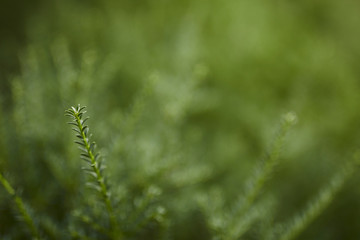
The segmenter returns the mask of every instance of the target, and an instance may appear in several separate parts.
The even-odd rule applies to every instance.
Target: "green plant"
[[[9,183],[5,177],[0,173],[0,181],[3,186],[7,192],[12,198],[22,219],[25,223],[26,224],[33,239],[36,240],[40,239],[40,236],[32,218],[29,213],[25,206],[21,197],[17,194],[16,193],[14,189]]]
[[[105,166],[103,160],[97,152],[86,122],[89,118],[84,116],[86,112],[84,107],[78,106],[66,110],[66,115],[71,117],[72,130],[76,133],[76,143],[81,151],[80,157],[86,164],[82,169],[89,176],[87,184],[97,194],[92,194],[88,191],[81,191],[81,199],[77,200],[78,206],[73,206],[72,215],[67,222],[69,234],[65,234],[62,238],[83,239],[127,239],[156,238],[171,238],[176,222],[170,219],[176,217],[176,205],[190,204],[187,193],[178,199],[171,197],[173,186],[160,182],[156,183],[159,187],[153,185],[158,179],[154,179],[145,186],[137,185],[125,179],[126,198],[116,195],[120,194],[115,182],[110,182],[114,190],[110,191],[104,172]],[[271,219],[274,213],[268,209],[274,208],[275,199],[266,197],[259,200],[264,185],[269,179],[278,164],[285,137],[289,129],[296,121],[295,113],[287,113],[283,118],[278,132],[269,152],[249,180],[245,192],[235,201],[229,201],[222,196],[226,195],[219,189],[210,189],[205,191],[195,187],[196,208],[200,209],[205,219],[209,237],[226,240],[243,239],[252,231],[254,226],[262,223],[263,229],[256,231],[257,239],[277,239],[286,240],[295,239],[315,218],[321,214],[354,171],[358,160],[356,156],[331,180],[329,184],[320,190],[317,197],[306,208],[286,224],[273,223]],[[39,224],[35,225],[22,200],[1,173],[0,181],[13,200],[33,239],[44,239],[58,237],[56,228],[51,228],[50,220],[39,218]],[[53,237],[49,232],[54,231]],[[131,180],[132,173],[128,173]],[[137,188],[142,189],[139,194]],[[171,211],[167,214],[167,208]],[[159,235],[159,231],[164,233]]]
[[[0,172],[21,200],[41,239],[109,239],[119,236],[124,239],[226,239],[239,238],[248,240],[279,239],[333,240],[344,239],[360,239],[358,223],[360,208],[359,175],[354,173],[358,167],[349,155],[360,146],[360,73],[358,69],[360,33],[359,1],[277,1],[231,0],[225,1],[181,0],[177,1],[155,0],[135,1],[131,0],[75,1],[70,0],[38,1],[33,10],[26,9],[17,1],[5,0],[4,11],[14,19],[0,23],[0,57],[9,69],[0,68]],[[105,195],[90,164],[79,159],[79,152],[72,139],[85,143],[72,134],[63,118],[64,110],[75,103],[85,104],[91,116],[91,130],[98,145],[93,154],[102,153],[97,160],[108,167],[101,172],[116,221],[111,220]],[[0,183],[0,239],[28,239],[33,235],[11,194]],[[286,129],[282,119],[277,131],[278,116],[291,109],[301,117],[296,126]],[[21,46],[8,37],[21,21],[24,28],[19,36]],[[22,12],[11,12],[12,6]]]
[[[105,179],[102,172],[104,168],[103,162],[101,160],[99,154],[95,154],[95,142],[91,142],[89,130],[89,127],[85,124],[88,118],[83,118],[84,111],[85,107],[80,107],[80,104],[77,108],[73,107],[66,111],[66,115],[72,118],[73,121],[68,123],[76,127],[71,129],[77,133],[76,137],[80,140],[74,141],[79,145],[79,149],[83,152],[81,154],[81,158],[87,163],[86,167],[82,168],[85,172],[91,176],[91,181],[86,184],[91,187],[100,193],[102,198],[103,199],[109,216],[111,228],[111,236],[116,236],[117,239],[121,239],[120,232],[117,230],[118,226],[110,198],[110,193],[106,184]]]
[[[340,191],[344,184],[347,179],[353,174],[357,167],[359,155],[357,153],[352,161],[348,161],[344,167],[331,179],[329,184],[321,189],[317,195],[313,200],[308,203],[308,206],[289,221],[285,224],[280,224],[279,226],[275,226],[276,231],[269,233],[268,238],[269,239],[291,240],[294,239],[311,224],[312,221],[317,217],[327,208],[334,198],[336,194]]]

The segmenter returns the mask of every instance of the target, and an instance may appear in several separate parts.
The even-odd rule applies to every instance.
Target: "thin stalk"
[[[332,202],[345,183],[352,175],[355,171],[358,160],[356,158],[355,161],[351,161],[344,166],[333,178],[330,182],[329,185],[322,189],[319,193],[308,205],[301,213],[292,218],[286,226],[287,227],[283,233],[276,239],[283,240],[293,240],[303,232],[318,216],[324,212],[324,211]]]
[[[250,186],[244,196],[240,200],[237,204],[234,209],[234,216],[241,217],[248,211],[253,204],[260,193],[265,183],[271,175],[275,166],[277,165],[285,138],[289,130],[296,122],[296,117],[295,113],[289,112],[283,116],[280,128],[273,143],[269,153],[264,160],[260,168],[256,172],[250,182]],[[231,232],[227,232],[225,239],[229,239],[240,238],[241,234],[234,234]],[[236,229],[236,221],[230,221],[229,225],[229,229]]]
[[[262,166],[257,172],[254,177],[252,181],[251,187],[247,193],[241,207],[240,206],[239,212],[242,213],[246,211],[252,204],[256,198],[259,194],[263,186],[268,179],[272,172],[274,168],[278,163],[278,161],[285,137],[287,134],[291,126],[295,124],[296,120],[296,116],[294,113],[290,112],[283,117],[281,125],[274,142],[269,153],[264,161]]]
[[[100,164],[97,157],[93,151],[93,144],[89,143],[88,131],[88,127],[84,124],[87,119],[83,120],[82,115],[84,114],[83,109],[86,107],[80,107],[80,105],[76,108],[73,107],[67,111],[66,110],[67,115],[73,117],[74,122],[69,123],[75,125],[78,129],[72,129],[78,133],[77,137],[81,139],[82,142],[75,142],[80,145],[82,150],[86,153],[86,159],[89,163],[92,170],[97,183],[99,188],[97,188],[101,194],[103,198],[109,217],[112,233],[113,237],[117,239],[121,239],[121,235],[118,229],[117,223],[113,207],[110,198],[110,194],[106,185],[104,178],[101,173]]]
[[[0,181],[4,187],[6,191],[10,194],[14,201],[19,212],[27,226],[31,234],[33,239],[36,240],[40,239],[40,236],[38,231],[35,225],[33,220],[26,209],[24,204],[22,200],[16,193],[14,189],[2,174],[0,172]]]

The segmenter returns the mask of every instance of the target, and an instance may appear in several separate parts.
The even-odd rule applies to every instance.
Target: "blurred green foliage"
[[[68,237],[64,230],[71,226],[68,232],[84,229],[80,234],[94,237],[77,217],[84,213],[99,217],[102,208],[90,210],[94,200],[84,188],[84,177],[81,171],[82,164],[64,115],[64,110],[79,103],[88,106],[90,127],[108,165],[107,172],[115,200],[121,205],[120,219],[147,219],[146,211],[155,218],[139,228],[130,224],[125,226],[131,239],[209,239],[215,236],[208,213],[199,206],[210,199],[212,206],[222,206],[230,212],[257,165],[271,147],[281,115],[289,111],[295,111],[300,119],[286,139],[279,161],[271,178],[267,179],[256,209],[245,216],[255,219],[248,228],[244,239],[262,239],[275,223],[285,222],[306,207],[309,201],[326,187],[360,145],[360,73],[358,65],[360,58],[360,3],[353,1],[287,1],[185,0],[181,1],[151,0],[134,1],[126,0],[83,1],[55,0],[39,2],[37,8],[27,10],[27,5],[15,9],[18,23],[13,29],[2,21],[0,62],[1,66],[0,157],[0,170],[17,190],[35,218],[36,225],[51,239],[60,239]],[[357,220],[360,215],[360,193],[356,183],[360,180],[357,172],[336,195],[332,204],[300,234],[299,239],[360,239]],[[27,231],[19,232],[17,214],[9,197],[0,187],[0,238],[23,239]],[[137,212],[145,199],[150,199],[143,211]]]

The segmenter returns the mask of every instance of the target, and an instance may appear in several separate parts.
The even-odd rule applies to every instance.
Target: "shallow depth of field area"
[[[125,0],[81,1],[59,0],[15,3],[9,0],[4,0],[0,7],[0,239],[146,239],[293,240],[321,240],[360,239],[360,170],[360,3],[354,1],[224,0],[140,0]]]

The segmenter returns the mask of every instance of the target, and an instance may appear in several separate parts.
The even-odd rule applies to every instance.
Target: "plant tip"
[[[284,119],[286,123],[293,124],[295,124],[297,121],[297,116],[295,112],[289,112],[285,114],[283,118]]]

